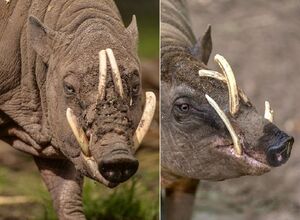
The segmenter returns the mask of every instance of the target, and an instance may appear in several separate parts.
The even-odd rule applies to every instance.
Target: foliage
[[[84,206],[85,212],[87,219],[92,220],[99,220],[97,219],[106,220],[152,220],[157,219],[158,211],[157,201],[152,201],[147,198],[147,192],[142,186],[138,184],[138,179],[134,177],[129,183],[123,184],[123,186],[114,190],[103,198],[103,194],[101,194],[101,190],[96,190],[98,185],[93,184],[91,181],[87,181],[85,186],[84,201]]]

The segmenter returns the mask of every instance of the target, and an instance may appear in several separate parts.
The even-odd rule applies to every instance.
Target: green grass
[[[128,183],[106,195],[96,190],[98,186],[89,181],[85,185],[85,190],[83,199],[84,201],[84,208],[87,219],[94,220],[99,220],[97,219],[106,220],[153,220],[157,219],[158,212],[157,207],[157,201],[153,200],[149,200],[147,191],[139,182],[138,178],[134,178]]]
[[[158,25],[157,27],[152,25],[145,25],[147,26],[142,27],[144,26],[139,27],[140,38],[139,51],[139,55],[144,58],[157,59],[158,59],[159,55],[159,42]]]
[[[99,220],[97,219],[106,220],[154,220],[158,219],[159,206],[158,181],[159,176],[158,169],[158,152],[143,151],[138,153],[138,158],[140,162],[140,167],[138,172],[135,176],[125,183],[122,184],[114,189],[109,189],[86,178],[84,188],[83,202],[85,214],[89,220]]]
[[[87,178],[85,180],[83,195],[84,212],[88,220],[154,220],[158,219],[158,153],[156,152],[143,152],[139,154],[140,166],[139,172],[130,180],[114,189],[109,189],[98,183],[96,183]],[[56,220],[57,218],[52,206],[52,202],[50,195],[42,181],[40,176],[32,160],[28,161],[28,157],[24,157],[19,161],[21,169],[16,170],[8,167],[0,166],[0,196],[24,196],[32,201],[25,204],[20,204],[0,206],[0,220],[9,217],[15,219],[46,220]]]
[[[137,2],[136,0],[126,0],[128,1],[120,0],[115,0],[116,3],[121,13],[126,28],[130,23],[132,19],[132,15],[135,14],[137,19],[139,34],[139,53],[140,57],[144,58],[159,59],[159,0],[153,0],[141,1]]]

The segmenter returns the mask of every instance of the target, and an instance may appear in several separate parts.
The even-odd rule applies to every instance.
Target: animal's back
[[[187,8],[187,4],[186,0],[162,0],[161,6],[162,10],[161,23],[161,72],[162,80],[170,81],[170,76],[171,75],[167,74],[169,66],[173,59],[179,56],[185,57],[190,55],[193,48],[196,43],[196,39],[191,27],[189,16]]]
[[[9,3],[8,4],[5,0],[1,0],[0,3],[0,39],[1,39],[4,32],[3,32],[5,27],[6,27],[9,17],[11,16],[16,6],[17,2],[18,1],[13,1]]]
[[[16,0],[12,0],[8,3],[2,0],[0,3],[0,54],[0,105],[10,97],[9,93],[17,88],[20,82],[21,58],[20,47],[21,35],[28,13],[29,8],[32,0],[24,0],[20,1]],[[3,97],[2,94],[8,94]]]
[[[2,0],[0,2],[0,84],[0,105],[11,98],[12,91],[17,89],[21,82],[21,69],[25,59],[35,59],[35,53],[31,52],[32,48],[24,48],[28,46],[26,39],[26,24],[29,15],[33,15],[45,23],[49,27],[55,30],[66,27],[68,23],[73,23],[75,27],[76,20],[73,14],[82,14],[83,20],[84,18],[94,14],[93,9],[107,9],[108,13],[112,14],[115,20],[121,21],[120,15],[114,1],[109,0],[93,1],[58,0],[12,0],[8,3]],[[59,20],[62,16],[64,19]],[[67,32],[69,30],[62,30]]]
[[[162,11],[161,28],[162,48],[161,46],[162,52],[162,56],[171,50],[176,48],[177,51],[184,48],[193,46],[196,40],[192,31],[190,23],[187,9],[186,4],[186,0],[162,0]]]

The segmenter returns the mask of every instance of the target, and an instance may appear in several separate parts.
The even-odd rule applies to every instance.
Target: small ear
[[[136,17],[137,16],[133,15],[132,20],[130,24],[127,28],[127,30],[132,37],[133,37],[134,41],[134,42],[137,46],[138,42],[139,36]]]
[[[46,63],[48,63],[50,56],[52,52],[51,43],[55,36],[55,31],[54,31],[47,27],[37,18],[33,16],[30,16],[28,22],[28,40],[30,44],[39,56],[41,56],[42,60]]]
[[[211,30],[211,25],[208,25],[207,29],[205,33],[201,39],[197,40],[197,42],[193,48],[192,49],[192,54],[200,60],[205,64],[207,64],[209,60],[210,55],[212,51],[212,47]]]

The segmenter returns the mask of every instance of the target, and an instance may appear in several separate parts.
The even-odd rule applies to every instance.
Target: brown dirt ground
[[[294,136],[295,142],[291,158],[284,166],[274,169],[269,173],[259,177],[244,177],[217,183],[209,182],[203,182],[198,192],[195,210],[194,219],[221,220],[233,219],[280,220],[294,220],[299,219],[300,213],[300,113],[300,91],[300,74],[299,70],[300,40],[300,0],[290,0],[282,1],[278,0],[270,1],[256,0],[248,1],[226,0],[221,1],[205,0],[190,0],[190,11],[192,15],[193,27],[199,37],[208,24],[212,24],[214,49],[212,56],[218,53],[224,55],[230,62],[235,72],[239,86],[243,88],[258,110],[263,115],[264,100],[269,100],[275,112],[275,122],[281,128]],[[211,59],[209,66],[216,68]]]

